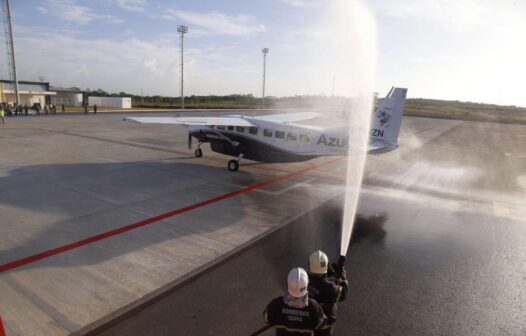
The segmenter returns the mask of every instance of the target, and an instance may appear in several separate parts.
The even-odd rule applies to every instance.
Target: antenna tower
[[[12,85],[12,91],[14,91],[17,105],[20,105],[20,101],[16,69],[15,56],[15,52],[13,38],[12,26],[11,21],[10,4],[9,0],[1,0],[3,15],[4,28],[7,54],[8,58],[8,66],[9,74]]]

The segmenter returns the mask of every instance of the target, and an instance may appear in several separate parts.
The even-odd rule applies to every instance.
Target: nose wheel
[[[230,160],[227,166],[230,171],[238,171],[239,167],[239,162],[236,160]]]
[[[197,147],[194,153],[195,157],[199,158],[203,156],[203,153],[200,147],[201,147],[202,143],[203,142],[199,142]]]

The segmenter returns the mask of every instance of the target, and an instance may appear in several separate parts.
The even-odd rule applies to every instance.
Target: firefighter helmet
[[[304,297],[308,293],[307,289],[308,285],[308,276],[306,272],[303,268],[298,267],[294,268],[289,272],[287,280],[288,292],[291,296],[296,297]]]
[[[323,252],[319,250],[311,254],[309,258],[309,262],[310,272],[316,274],[323,274],[327,273],[328,265],[329,263],[327,255]]]

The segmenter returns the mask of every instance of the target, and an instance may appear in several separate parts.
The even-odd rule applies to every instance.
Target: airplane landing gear
[[[203,151],[202,153],[201,147],[200,149],[202,143],[200,142],[199,142],[197,147],[194,153],[195,155],[195,157],[199,158],[203,156]]]
[[[228,166],[227,166],[230,171],[237,171],[239,168],[239,164],[237,160],[231,160],[228,162]]]
[[[238,171],[239,167],[239,163],[243,156],[243,154],[240,154],[237,159],[231,160],[228,163],[227,168],[231,171]]]

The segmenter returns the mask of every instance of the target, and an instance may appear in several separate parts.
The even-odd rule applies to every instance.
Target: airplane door
[[[290,132],[286,132],[286,138],[285,136],[286,144],[286,149],[293,152],[298,152],[300,149],[298,134],[297,132],[291,131]]]

